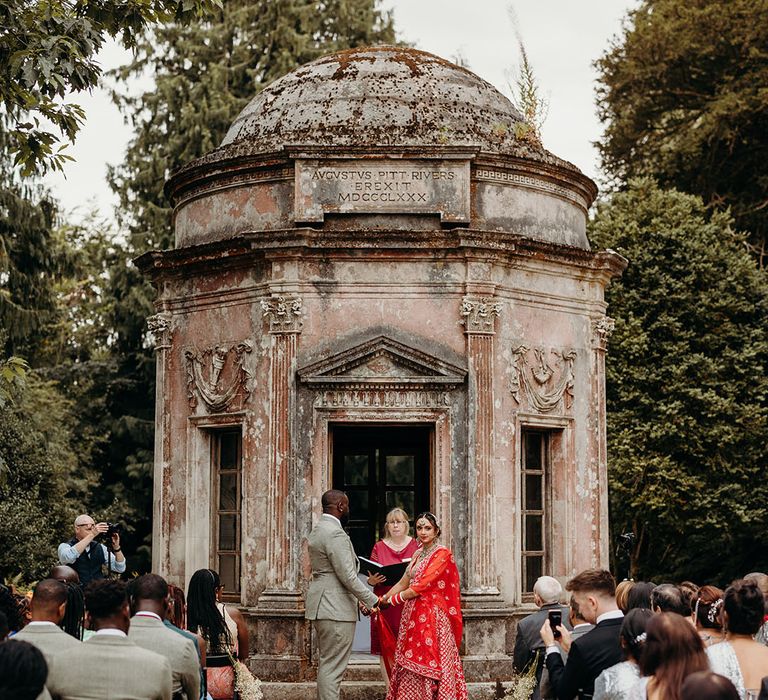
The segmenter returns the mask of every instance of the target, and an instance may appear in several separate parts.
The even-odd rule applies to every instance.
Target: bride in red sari
[[[467,700],[467,690],[458,649],[462,634],[462,620],[460,604],[460,586],[457,568],[451,551],[437,542],[441,531],[434,515],[428,512],[419,515],[416,521],[416,534],[422,546],[415,554],[401,581],[393,587],[382,600],[393,605],[404,604],[387,700]]]

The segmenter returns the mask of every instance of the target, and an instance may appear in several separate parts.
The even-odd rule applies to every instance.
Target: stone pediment
[[[406,386],[427,388],[438,387],[449,388],[463,383],[466,375],[466,369],[384,336],[380,336],[299,369],[298,373],[300,381],[307,385],[316,387],[367,386]]]

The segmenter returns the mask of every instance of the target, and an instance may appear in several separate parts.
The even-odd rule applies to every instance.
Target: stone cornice
[[[628,263],[624,257],[612,250],[593,252],[579,248],[542,241],[504,232],[461,228],[426,231],[330,231],[306,227],[244,234],[222,241],[163,251],[149,251],[132,261],[145,274],[157,279],[187,273],[195,269],[210,271],[214,269],[225,270],[252,264],[254,258],[287,256],[292,257],[321,253],[326,256],[331,252],[340,259],[349,257],[353,249],[356,260],[360,258],[359,251],[364,250],[373,256],[413,254],[414,259],[433,256],[435,250],[445,250],[459,258],[469,255],[481,257],[490,261],[532,260],[602,273],[610,280],[621,275]]]

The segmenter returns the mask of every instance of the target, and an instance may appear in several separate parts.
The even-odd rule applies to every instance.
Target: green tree
[[[768,567],[768,551],[762,542],[768,521],[767,456],[765,438],[768,428],[768,283],[736,233],[728,213],[708,213],[700,198],[674,191],[663,191],[650,178],[631,181],[627,191],[617,193],[599,207],[589,232],[594,246],[614,249],[630,260],[626,273],[607,290],[607,302],[616,323],[607,358],[608,453],[611,515],[614,533],[630,530],[637,536],[631,559],[633,576],[725,582],[748,571]]]
[[[92,89],[102,76],[97,54],[107,37],[115,38],[128,48],[133,47],[135,35],[151,25],[172,20],[183,21],[202,16],[219,4],[220,0],[43,0],[1,0],[0,6],[0,105],[9,122],[10,151],[25,176],[50,169],[61,169],[69,157],[64,152],[65,144],[74,140],[85,116],[81,107],[71,101],[71,94]]]
[[[628,16],[622,33],[597,64],[599,75],[598,102],[600,119],[607,125],[600,148],[604,168],[620,182],[639,175],[650,175],[663,185],[701,196],[708,205],[722,208],[731,207],[738,229],[750,232],[749,240],[762,267],[768,262],[768,166],[768,3],[751,0],[730,0],[724,3],[711,0],[646,0]]]
[[[0,488],[0,573],[4,577],[21,573],[26,581],[42,578],[56,561],[56,549],[59,543],[70,537],[74,517],[84,509],[84,503],[94,481],[94,475],[79,464],[74,436],[77,420],[77,406],[63,396],[54,383],[45,381],[33,372],[28,375],[27,385],[14,404],[0,408],[0,461],[6,469]]]
[[[227,0],[208,20],[184,25],[172,23],[155,28],[137,40],[135,61],[115,72],[122,81],[151,71],[156,81],[152,89],[136,97],[115,96],[117,101],[133,125],[135,133],[122,164],[110,171],[110,182],[120,201],[118,212],[122,226],[128,233],[126,244],[110,270],[108,293],[115,301],[112,311],[116,372],[106,391],[107,409],[111,417],[109,467],[112,478],[111,492],[134,512],[137,536],[144,532],[148,543],[150,527],[154,421],[154,356],[146,341],[146,318],[153,313],[154,290],[130,263],[130,259],[148,250],[173,246],[172,210],[162,190],[167,177],[176,168],[216,148],[240,111],[265,85],[302,64],[329,52],[357,46],[394,42],[392,17],[377,10],[377,0]]]

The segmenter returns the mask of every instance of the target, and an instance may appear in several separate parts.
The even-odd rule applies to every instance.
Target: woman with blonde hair
[[[370,559],[384,566],[406,562],[412,558],[418,547],[418,543],[409,533],[410,528],[408,515],[402,508],[396,507],[387,514],[384,526],[384,537],[375,544],[372,550]],[[393,606],[381,611],[396,640],[398,633],[402,611],[402,607]],[[383,575],[369,572],[368,583],[374,587],[374,593],[380,597],[389,592],[392,586],[384,583],[385,579]],[[377,625],[371,620],[371,653],[381,656],[381,648]],[[386,681],[387,675],[382,660],[382,672]]]

